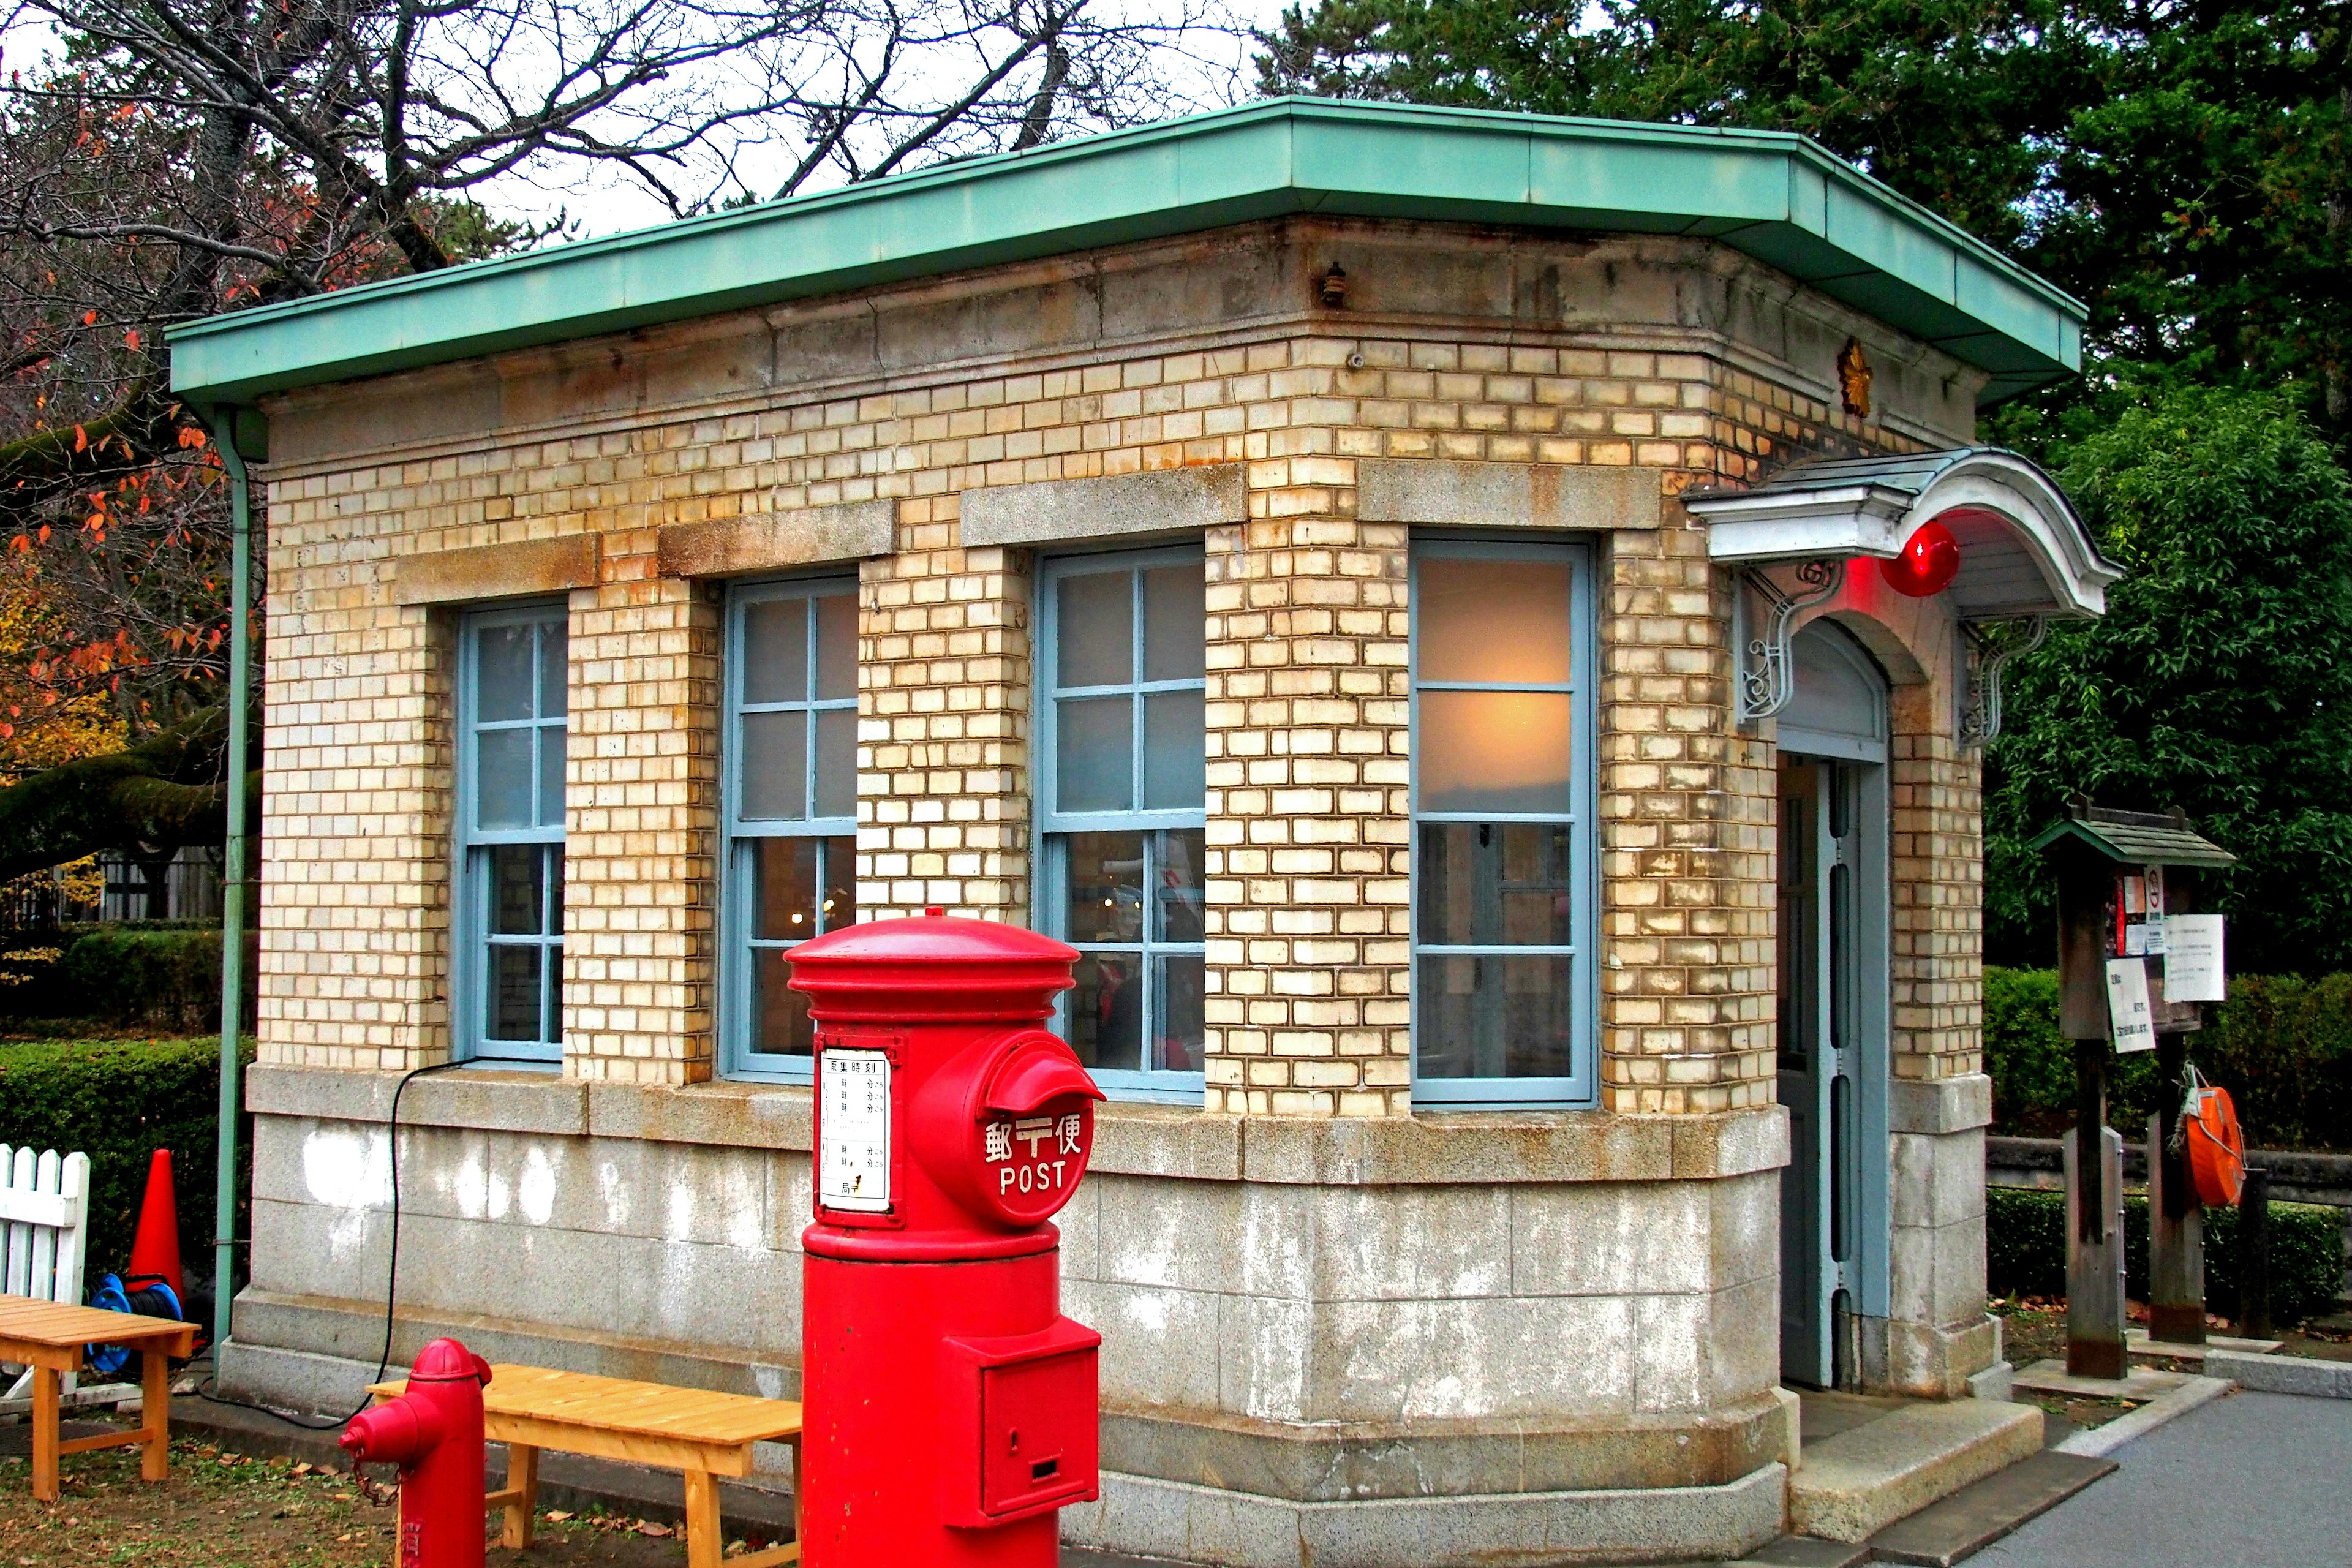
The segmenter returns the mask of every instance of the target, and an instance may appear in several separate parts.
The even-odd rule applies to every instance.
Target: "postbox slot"
[[[1042,1482],[1055,1476],[1059,1469],[1059,1459],[1055,1458],[1032,1464],[1031,1474],[1033,1481]]]

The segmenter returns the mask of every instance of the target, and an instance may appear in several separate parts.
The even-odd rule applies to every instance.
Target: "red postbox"
[[[1059,1507],[1097,1497],[1097,1334],[1060,1315],[1057,1230],[1048,1220],[1072,1197],[1090,1153],[1097,1088],[1067,1045],[1043,1027],[1078,954],[1065,944],[1009,925],[944,917],[934,909],[924,917],[853,925],[792,948],[793,986],[809,994],[816,1032],[815,1221],[804,1231],[803,1396],[807,1415],[802,1560],[814,1568],[917,1568],[1055,1563]]]
[[[402,1394],[353,1416],[340,1442],[357,1462],[395,1462],[401,1468],[395,1568],[481,1568],[486,1560],[484,1388],[492,1379],[489,1365],[453,1339],[442,1338],[424,1346]]]

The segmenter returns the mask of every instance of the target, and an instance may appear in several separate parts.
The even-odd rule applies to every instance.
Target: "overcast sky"
[[[587,238],[666,222],[672,215],[660,197],[614,164],[565,163],[530,174],[516,174],[478,188],[476,195],[499,216],[544,222],[562,215],[570,235]],[[1249,65],[1250,44],[1238,29],[1273,26],[1279,18],[1283,0],[1219,0],[1235,32],[1199,37],[1192,59],[1159,57],[1171,86],[1190,105],[1210,107],[1251,95],[1255,75]],[[56,54],[58,37],[46,19],[0,8],[0,69],[35,75],[43,58]],[[769,195],[782,184],[798,153],[793,141],[782,138],[772,145],[743,148],[734,163],[751,190]],[[1143,19],[1159,20],[1167,11],[1150,0],[1103,0],[1102,9]],[[841,175],[828,171],[814,177],[803,190],[814,191],[840,183]]]

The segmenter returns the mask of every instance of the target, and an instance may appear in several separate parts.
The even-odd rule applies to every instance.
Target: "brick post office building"
[[[798,1391],[800,1231],[809,1214],[809,1025],[783,984],[793,942],[845,922],[940,907],[1059,935],[1085,954],[1061,1023],[1107,1089],[1095,1174],[1062,1220],[1069,1310],[1104,1332],[1103,1500],[1065,1515],[1070,1540],[1205,1563],[1419,1563],[1738,1555],[1782,1522],[1794,1383],[1965,1398],[2001,1356],[1983,1300],[1979,750],[1998,718],[1998,664],[2048,617],[2097,614],[2113,573],[2045,476],[1973,440],[1980,411],[2078,365],[2080,306],[1807,142],[1782,135],[1281,100],[217,319],[173,336],[181,395],[267,418],[266,784],[252,1266],[224,1370],[246,1392],[330,1408],[374,1370],[392,1206],[387,1114],[404,1072],[462,1058],[401,1100],[399,1355],[441,1331],[499,1358],[787,1395]],[[1959,574],[1932,597],[1898,595],[1878,566],[1931,518],[1957,537]]]

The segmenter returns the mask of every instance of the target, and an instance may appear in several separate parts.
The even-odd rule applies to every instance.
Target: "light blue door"
[[[1822,1387],[1856,1384],[1857,1317],[1884,1317],[1887,1310],[1886,1098],[1889,978],[1887,884],[1886,688],[1865,652],[1841,630],[1818,622],[1795,639],[1797,687],[1779,727],[1779,1098],[1789,1112],[1792,1152],[1781,1192],[1782,1374],[1784,1381]]]

